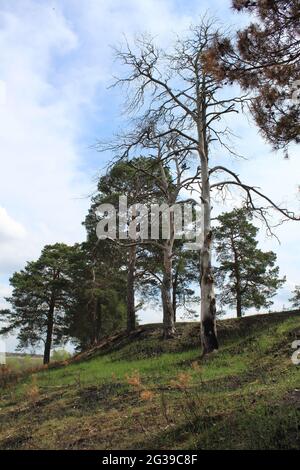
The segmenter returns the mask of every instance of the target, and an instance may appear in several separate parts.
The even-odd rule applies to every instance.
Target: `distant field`
[[[9,354],[9,352],[6,356],[6,365],[11,369],[14,371],[20,371],[39,366],[43,363],[43,359],[42,356],[21,355]]]

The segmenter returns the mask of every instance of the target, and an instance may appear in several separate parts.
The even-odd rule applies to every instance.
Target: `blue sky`
[[[175,34],[184,32],[190,24],[207,11],[227,26],[241,25],[247,22],[247,18],[233,13],[229,8],[230,0],[201,1],[196,0],[0,0],[0,46],[2,55],[0,65],[0,137],[1,159],[0,188],[0,306],[4,305],[3,297],[9,294],[8,277],[16,270],[22,268],[25,262],[38,256],[43,245],[60,241],[71,243],[84,239],[85,234],[81,224],[89,205],[88,195],[95,190],[95,178],[108,157],[98,154],[93,147],[97,140],[109,137],[123,122],[121,114],[122,97],[120,91],[108,89],[113,75],[118,73],[118,66],[113,59],[111,45],[119,44],[125,35],[130,41],[138,32],[149,31],[162,46],[168,46]],[[280,153],[274,154],[259,136],[255,127],[246,117],[239,116],[231,125],[235,133],[239,135],[235,147],[249,159],[231,163],[246,181],[260,186],[278,202],[287,203],[299,212],[300,205],[298,193],[300,162],[298,148],[292,148],[290,160],[284,160]],[[287,274],[288,282],[277,298],[275,306],[282,307],[295,283],[300,283],[299,269],[300,259],[298,244],[300,228],[297,224],[288,223],[278,229],[281,245],[261,234],[262,247],[277,252],[282,274]],[[160,313],[152,310],[139,315],[145,321],[157,321]],[[15,342],[12,337],[8,342],[8,349],[14,348]]]

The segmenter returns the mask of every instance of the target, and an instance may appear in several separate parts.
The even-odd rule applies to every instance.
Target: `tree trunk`
[[[241,287],[241,279],[239,265],[239,261],[237,251],[235,247],[233,238],[231,238],[231,243],[234,255],[234,272],[236,280],[235,284],[236,296],[236,304],[237,318],[241,318],[242,316],[242,308]]]
[[[174,211],[170,209],[169,215],[169,223],[170,225],[169,238],[165,240],[163,252],[163,278],[161,288],[163,311],[163,336],[165,339],[174,337],[175,332],[175,316],[173,306],[174,297],[172,295],[173,282],[172,275],[172,262],[173,250],[175,235],[175,218]],[[165,191],[168,195],[167,200],[169,207],[171,208],[176,201],[177,193],[170,191],[169,184],[162,162],[160,160],[160,169]]]
[[[242,317],[242,305],[241,286],[240,272],[239,270],[238,261],[235,261],[235,266],[236,286],[236,303],[237,317],[240,318]]]
[[[45,344],[44,351],[43,363],[45,364],[49,364],[50,360],[51,347],[52,343],[52,338],[54,322],[54,317],[55,301],[53,296],[52,296],[49,309],[47,320],[47,331]]]
[[[241,297],[240,293],[238,294],[237,292],[237,301],[236,305],[237,311],[237,318],[242,318],[242,310]]]
[[[218,345],[216,329],[216,303],[214,291],[214,278],[211,264],[212,250],[211,208],[210,193],[210,187],[207,157],[202,152],[201,159],[201,172],[202,186],[201,190],[202,202],[202,209],[203,213],[202,217],[203,223],[202,229],[203,233],[203,239],[200,256],[201,307],[201,337],[203,350],[203,354],[206,354],[218,349]]]
[[[131,246],[129,249],[128,267],[127,280],[127,331],[130,332],[135,330],[136,326],[135,302],[135,276],[136,254],[136,246]]]
[[[175,333],[174,313],[173,309],[172,294],[172,250],[169,242],[165,245],[164,254],[164,268],[163,279],[161,288],[163,309],[163,335],[165,339],[173,337]]]
[[[176,271],[174,275],[173,285],[172,294],[172,301],[174,320],[174,324],[176,323],[176,319],[177,303],[177,296],[178,278],[178,269],[176,269]]]

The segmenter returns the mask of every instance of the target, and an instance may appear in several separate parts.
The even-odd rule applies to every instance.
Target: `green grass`
[[[0,449],[127,449],[131,448],[180,449],[291,449],[300,447],[300,380],[299,367],[292,364],[290,357],[292,353],[291,343],[300,336],[300,313],[280,313],[225,321],[219,323],[220,351],[204,359],[200,356],[198,326],[193,324],[179,325],[177,339],[162,341],[159,327],[149,325],[130,338],[121,335],[67,365],[43,370],[26,376],[6,387],[0,393]]]

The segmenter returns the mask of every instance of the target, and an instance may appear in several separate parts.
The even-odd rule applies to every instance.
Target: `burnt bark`
[[[173,310],[174,324],[176,323],[176,319],[177,303],[177,297],[178,279],[178,269],[177,267],[174,275],[172,293],[172,300]]]
[[[206,234],[204,243],[201,252],[201,284],[200,282],[201,290],[201,337],[203,352],[204,355],[218,349],[218,344],[216,328],[216,302],[214,292],[214,281],[211,263],[211,233]]]

